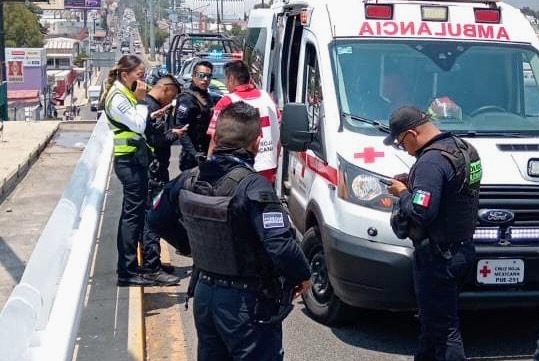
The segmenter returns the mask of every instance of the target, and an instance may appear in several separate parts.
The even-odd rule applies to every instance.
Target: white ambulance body
[[[465,307],[498,307],[539,303],[539,49],[537,36],[520,11],[502,2],[491,1],[317,0],[291,0],[275,4],[269,9],[256,9],[251,12],[244,56],[253,73],[253,80],[261,87],[271,92],[283,111],[282,136],[283,149],[282,178],[276,187],[286,197],[294,224],[303,235],[302,245],[312,267],[314,286],[304,299],[310,312],[319,322],[332,323],[345,319],[351,306],[396,310],[415,308],[412,274],[412,245],[410,240],[398,240],[388,225],[393,201],[379,179],[408,172],[415,159],[404,152],[382,144],[391,111],[404,104],[413,104],[425,110],[434,101],[442,105],[436,123],[439,128],[462,136],[474,144],[482,158],[483,172],[480,201],[480,218],[474,238],[477,246],[478,260],[469,274],[461,294],[461,305]]]

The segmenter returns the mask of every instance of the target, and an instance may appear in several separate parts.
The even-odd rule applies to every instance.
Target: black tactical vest
[[[188,234],[194,264],[201,270],[218,275],[242,278],[253,278],[261,275],[261,243],[254,231],[249,231],[248,220],[240,220],[232,219],[231,201],[234,196],[237,186],[249,175],[254,174],[253,170],[243,167],[236,167],[223,177],[213,186],[206,182],[198,181],[198,168],[191,169],[191,177],[186,183],[185,188],[180,191],[179,198],[179,203],[182,213],[183,224]],[[245,222],[243,227],[240,222]]]
[[[427,233],[431,240],[441,245],[446,245],[471,240],[476,226],[479,204],[479,193],[482,170],[479,155],[473,146],[467,142],[455,136],[451,136],[454,142],[435,142],[423,149],[421,155],[433,150],[438,150],[451,164],[455,172],[457,181],[460,186],[456,189],[451,190],[444,187],[438,216],[428,228]],[[414,166],[409,173],[414,174]]]
[[[191,122],[187,132],[193,143],[197,151],[206,153],[210,142],[210,138],[206,133],[213,113],[214,105],[212,100],[209,94],[203,94],[197,90],[185,89],[179,96],[188,96],[192,98],[192,100],[197,106],[199,110],[196,120]]]

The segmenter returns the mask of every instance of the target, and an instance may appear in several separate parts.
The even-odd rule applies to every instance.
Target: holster
[[[255,322],[262,324],[280,323],[288,316],[293,309],[293,305],[292,300],[294,292],[294,287],[289,285],[282,279],[278,279],[273,284],[273,285],[265,289],[257,299],[255,306],[254,315]]]
[[[185,310],[189,309],[188,308],[188,303],[190,298],[194,297],[195,290],[200,276],[200,269],[199,269],[194,265],[193,264],[192,269],[191,277],[190,279],[187,290],[185,302]]]

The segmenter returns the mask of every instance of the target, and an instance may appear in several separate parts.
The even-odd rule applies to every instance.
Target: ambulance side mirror
[[[308,147],[309,143],[311,143],[313,135],[309,130],[309,119],[306,107],[304,103],[288,103],[284,105],[282,113],[280,132],[281,145],[289,151],[305,151]]]

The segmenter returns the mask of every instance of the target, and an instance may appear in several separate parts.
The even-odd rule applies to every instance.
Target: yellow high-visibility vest
[[[113,97],[117,94],[120,94],[127,98],[130,103],[134,106],[138,104],[138,102],[133,93],[131,93],[126,87],[119,87],[115,84],[113,84],[106,97],[105,102],[105,113],[107,117],[110,129],[114,132],[114,156],[134,154],[138,150],[137,141],[143,141],[138,144],[146,144],[150,150],[151,149],[147,144],[144,134],[141,134],[128,130],[127,126],[122,127],[122,123],[116,118],[112,116],[110,110]]]

